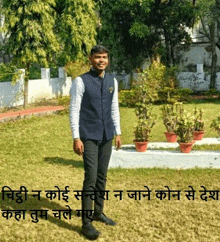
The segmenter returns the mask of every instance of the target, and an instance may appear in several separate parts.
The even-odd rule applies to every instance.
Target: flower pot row
[[[165,134],[167,141],[173,143],[177,142],[177,134],[176,134],[173,132],[165,132]],[[202,140],[202,139],[204,135],[204,130],[200,130],[202,131],[194,131],[193,134],[193,140]]]
[[[179,142],[177,143],[179,143],[180,151],[183,153],[188,153],[190,152],[195,141],[193,141],[189,143]],[[145,152],[147,149],[148,141],[142,142],[140,142],[134,141],[136,149],[139,152]]]
[[[196,140],[202,140],[204,133],[204,131],[194,131],[193,136],[193,141],[188,143],[182,142],[178,142],[179,143],[180,151],[183,153],[189,153],[191,151],[192,147],[192,146]],[[142,142],[134,141],[136,149],[139,152],[145,152],[147,149],[148,141]],[[177,136],[175,133],[171,132],[165,132],[165,134],[167,141],[173,143],[177,142]]]
[[[193,113],[186,111],[181,103],[178,103],[174,105],[165,105],[161,108],[162,112],[162,119],[167,131],[165,133],[167,141],[172,143],[177,142],[179,143],[181,152],[186,153],[190,152],[192,146],[196,140],[202,140],[204,133],[204,126],[203,113],[202,109],[195,108]],[[135,140],[134,140],[137,151],[141,152],[146,151],[148,142],[150,136],[151,130],[155,124],[155,117],[151,114],[152,106],[148,105],[144,102],[137,104],[136,110],[136,114],[138,118],[138,123],[135,128]],[[220,133],[220,116],[213,121],[210,127],[216,129]]]

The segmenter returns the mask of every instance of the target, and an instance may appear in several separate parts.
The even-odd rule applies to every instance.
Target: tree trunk
[[[129,87],[130,90],[133,86],[133,72],[131,70],[130,74]]]
[[[210,34],[212,55],[211,72],[210,85],[210,89],[215,89],[216,83],[216,75],[217,65],[217,61],[216,44],[215,36],[216,28],[216,23],[214,20],[213,22],[210,26]]]
[[[30,73],[30,65],[31,64],[27,63],[26,68],[24,82],[24,105],[23,103],[24,108],[26,108],[28,103],[28,85]]]
[[[171,63],[171,59],[170,46],[170,42],[168,36],[167,38],[167,34],[165,30],[164,33],[165,37],[165,41],[166,55],[166,63],[168,67],[169,67]]]
[[[173,45],[172,41],[170,41],[170,45],[171,55],[171,62],[172,66],[174,66],[176,62],[175,61],[174,49],[174,45]]]

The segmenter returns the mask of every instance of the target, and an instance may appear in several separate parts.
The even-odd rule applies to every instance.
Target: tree
[[[96,43],[96,35],[97,19],[95,11],[95,5],[94,1],[90,0],[58,0],[55,9],[57,14],[55,32],[56,30],[57,38],[59,39],[61,48],[59,54],[59,58],[63,65],[70,61],[83,60],[89,53],[91,49]]]
[[[26,73],[25,77],[24,100],[24,105],[26,108],[28,97],[28,89],[29,71],[32,64],[38,63],[45,67],[48,67],[49,63],[56,61],[60,64],[65,65],[68,61],[85,60],[85,56],[89,53],[92,47],[96,42],[96,21],[95,6],[92,0],[22,0],[2,0],[2,8],[5,19],[4,31],[6,31],[7,40],[6,51],[13,55],[13,62],[20,68],[25,68]]]
[[[107,46],[108,46],[111,52],[114,57],[111,61],[112,69],[119,71],[124,70],[127,72],[132,72],[133,69],[139,68],[143,61],[148,57],[151,44],[154,40],[147,38],[150,31],[148,27],[143,25],[138,27],[141,34],[142,32],[142,36],[137,38],[132,32],[132,26],[136,24],[136,22],[141,23],[141,17],[143,16],[147,16],[150,10],[150,4],[154,0],[133,0],[104,0],[102,1],[97,1],[98,10],[100,19],[101,25],[98,32],[98,42],[102,43]]]
[[[13,62],[20,68],[25,68],[24,100],[24,107],[26,107],[28,100],[28,83],[30,72],[29,74],[30,66],[34,63],[42,63],[43,66],[47,67],[49,62],[53,55],[59,49],[59,45],[56,37],[53,30],[55,21],[54,17],[55,13],[52,7],[56,5],[54,0],[37,0],[39,1],[31,0],[2,0],[2,7],[3,13],[5,17],[4,28],[6,32],[7,40],[7,53],[13,54]]]
[[[162,61],[168,65],[175,64],[174,48],[181,43],[189,44],[191,40],[190,36],[186,30],[186,27],[192,27],[196,19],[196,10],[197,10],[192,1],[184,0],[177,0],[173,1],[169,0],[104,0],[99,2],[100,10],[99,9],[102,26],[98,36],[100,41],[109,45],[116,57],[116,64],[123,68],[130,69],[134,69],[140,66],[140,65],[147,56],[153,57],[156,53],[162,55]]]
[[[217,62],[217,58],[216,47],[220,49],[220,38],[219,34],[220,30],[220,0],[213,0],[207,1],[201,0],[197,2],[200,8],[200,12],[199,17],[200,15],[201,25],[202,27],[199,32],[202,36],[206,37],[206,38],[210,44],[212,56],[211,68],[210,89],[214,89],[216,85],[216,80]]]
[[[186,46],[191,44],[191,39],[190,35],[187,30],[187,28],[192,28],[197,18],[197,11],[198,11],[193,2],[186,0],[170,0],[166,1],[156,1],[153,5],[150,13],[149,20],[154,19],[152,24],[154,29],[155,29],[155,33],[159,39],[156,45],[160,47],[159,50],[159,54],[163,49],[162,56],[162,61],[168,66],[176,64],[175,56],[176,46]]]

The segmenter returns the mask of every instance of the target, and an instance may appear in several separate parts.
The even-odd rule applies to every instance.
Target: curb
[[[110,158],[109,168],[158,168],[181,169],[204,168],[215,168],[220,169],[220,151],[193,151],[193,150],[189,153],[182,153],[179,151],[157,150],[152,150],[155,148],[164,148],[162,149],[171,148],[176,148],[180,145],[177,143],[159,142],[150,142],[148,148],[152,148],[144,152],[137,152],[134,145],[124,145],[121,150],[117,151],[113,148],[112,153],[111,160]],[[200,141],[196,141],[195,144],[200,145],[206,144],[211,145],[220,144],[220,138],[204,138]]]
[[[18,120],[24,118],[29,118],[34,115],[35,116],[39,116],[55,114],[65,109],[63,106],[49,106],[44,107],[40,107],[31,109],[16,111],[11,111],[4,113],[0,113],[0,123],[1,123]]]

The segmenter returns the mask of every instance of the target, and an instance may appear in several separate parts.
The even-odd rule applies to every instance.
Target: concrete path
[[[220,151],[192,151],[188,154],[182,153],[179,151],[153,150],[148,150],[145,152],[137,152],[134,145],[125,145],[121,150],[117,151],[114,148],[112,154],[109,167],[112,168],[118,167],[125,168],[138,168],[142,167],[149,168],[157,167],[162,168],[183,169],[199,167],[200,168],[220,168]],[[175,148],[179,146],[178,143],[158,142],[150,142],[148,145],[149,148]],[[209,144],[220,144],[220,139],[214,138],[205,138],[201,141],[196,141],[195,143],[196,145]]]

